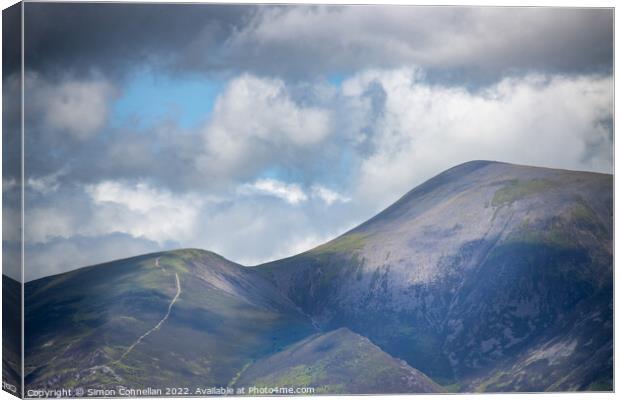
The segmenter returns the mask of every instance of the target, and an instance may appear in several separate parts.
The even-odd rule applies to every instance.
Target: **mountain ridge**
[[[364,355],[397,360],[452,391],[608,390],[612,381],[612,281],[612,175],[514,165],[489,161],[473,161],[453,167],[417,186],[376,216],[332,240],[301,254],[246,268],[210,251],[191,249],[159,252],[86,267],[26,283],[27,325],[35,333],[26,339],[31,350],[26,356],[27,383],[41,385],[75,381],[104,386],[123,379],[127,383],[158,383],[156,378],[142,376],[138,364],[153,365],[167,351],[160,337],[186,336],[205,341],[201,351],[191,351],[187,345],[175,345],[174,354],[186,354],[166,368],[161,384],[174,366],[176,379],[186,382],[250,382],[247,377],[262,375],[250,366],[261,365],[314,336],[346,329],[350,341],[367,340],[379,349],[364,345]],[[84,377],[83,371],[119,357],[135,339],[154,326],[158,328],[121,363]],[[338,354],[349,354],[344,343],[325,356],[309,353],[309,362],[329,366],[332,374],[339,374],[331,360]],[[63,340],[61,327],[40,320],[50,312],[83,332]],[[439,387],[416,380],[417,387],[402,381],[391,388],[392,392],[437,391]],[[163,326],[157,327],[174,294],[174,273],[182,290]],[[271,376],[290,376],[292,370],[317,371],[317,366],[281,366]],[[263,330],[239,337],[240,322]],[[96,296],[86,294],[77,281],[93,282]],[[122,316],[95,315],[108,307]],[[354,386],[348,386],[337,393],[360,393]],[[216,357],[225,357],[230,363],[215,367]],[[68,366],[67,359],[78,360],[78,372]],[[345,373],[363,374],[362,365]],[[398,376],[398,361],[388,362]],[[310,376],[316,383],[326,382],[317,374]],[[121,334],[109,334],[110,327],[120,328]],[[134,320],[136,315],[148,316],[143,323]],[[210,355],[202,361],[194,360],[198,354]],[[554,348],[564,356],[552,358]],[[53,358],[54,366],[40,369]]]
[[[297,254],[256,264],[246,265],[237,262],[211,250],[194,247],[183,247],[171,250],[165,250],[124,257],[91,265],[79,267],[69,271],[62,272],[31,280],[26,282],[27,283],[60,276],[83,269],[101,267],[112,263],[125,261],[141,257],[150,257],[164,254],[176,251],[197,251],[204,252],[223,259],[228,262],[238,265],[245,268],[253,268],[262,266],[296,257],[309,252],[326,245],[349,233],[355,232],[371,222],[384,213],[398,204],[419,188],[439,177],[454,170],[458,170],[471,164],[478,168],[494,164],[500,164],[513,167],[532,168],[543,170],[572,172],[583,174],[590,174],[604,176],[611,178],[614,175],[606,173],[591,171],[584,171],[568,169],[537,166],[531,166],[491,160],[471,160],[452,167],[426,180],[400,197],[396,201],[365,221],[330,240],[315,247]]]
[[[521,279],[518,285],[529,286],[529,295],[558,297],[570,304],[581,301],[588,291],[562,292],[565,288],[574,289],[576,284],[561,269],[572,270],[581,285],[588,285],[593,290],[610,281],[611,267],[612,180],[610,175],[522,166],[490,162],[470,162],[453,168],[421,184],[375,217],[326,244],[294,257],[262,265],[263,272],[322,326],[333,328],[343,324],[367,336],[389,353],[412,363],[417,359],[428,365],[421,370],[434,378],[450,384],[473,370],[480,370],[506,356],[505,351],[518,352],[519,342],[527,343],[542,334],[562,312],[563,303],[558,303],[546,314],[540,310],[538,327],[524,327],[528,317],[515,314],[510,331],[495,333],[504,344],[481,337],[460,338],[453,333],[462,329],[459,308],[465,300],[475,309],[476,304],[462,296],[484,296],[477,300],[483,304],[493,301],[501,304],[503,293],[495,288],[506,284],[505,292],[516,291],[514,285],[495,280],[488,282],[486,292],[476,289],[477,285],[496,275],[494,264],[501,263],[511,279]],[[473,339],[484,352],[468,360],[456,355]],[[403,335],[393,338],[387,332],[402,328],[406,326],[426,327],[426,333],[421,328],[403,343]],[[547,293],[534,286],[538,282],[553,281],[560,289]],[[504,314],[479,309],[477,318],[502,319]],[[553,268],[542,270],[534,268],[549,257],[554,259]],[[379,323],[370,324],[363,314],[374,314]],[[525,337],[513,337],[517,325]],[[371,332],[375,325],[381,326],[380,332]],[[415,349],[410,354],[404,354],[402,349]],[[526,254],[535,260],[526,260],[521,254]],[[446,352],[443,359],[437,355]]]

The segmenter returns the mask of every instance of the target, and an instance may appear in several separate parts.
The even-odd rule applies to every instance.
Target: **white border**
[[[393,0],[389,1],[356,1],[346,0],[332,1],[324,0],[302,1],[297,0],[283,1],[267,1],[245,0],[239,3],[248,4],[364,4],[397,5],[461,6],[541,7],[577,7],[590,8],[597,7],[614,8],[614,22],[615,20],[615,2],[608,0],[574,1],[548,0],[528,1],[503,1],[477,0],[473,1],[458,0],[438,1],[434,0],[416,1]],[[346,400],[353,399],[388,398],[392,400],[453,398],[466,400],[487,399],[529,399],[540,397],[551,400],[562,399],[574,400],[589,399],[614,399],[614,393],[573,393],[539,394],[507,393],[505,394],[476,394],[472,395],[462,394],[420,395],[340,396],[322,396],[320,398]],[[227,0],[213,0],[206,2],[169,0],[153,0],[149,1],[125,1],[135,3],[208,3],[229,4],[235,3]],[[22,15],[22,133],[22,175],[25,169],[23,164],[24,144],[23,138],[24,126],[23,103],[24,105],[23,86],[24,63],[23,54],[24,39],[23,35],[24,29],[23,12]],[[614,344],[620,343],[615,323],[620,318],[620,313],[618,309],[618,294],[614,289]],[[619,201],[619,191],[615,184],[615,156],[614,158],[614,215]],[[614,27],[614,94],[618,87],[615,77],[616,54],[615,45],[618,35]],[[617,373],[619,364],[614,345],[614,383],[617,384]],[[620,287],[620,274],[615,273],[616,261],[614,256],[614,288]],[[63,2],[96,3],[111,3],[124,2],[117,0],[107,1],[65,1]],[[0,5],[4,9],[16,3],[14,0],[0,0]],[[5,391],[0,391],[0,400],[16,398]],[[23,266],[24,258],[23,249],[24,229],[22,229],[22,279],[23,281]],[[24,195],[22,186],[22,228],[23,228]],[[614,253],[619,255],[617,243],[614,239]],[[616,238],[619,230],[614,222],[614,238]],[[618,144],[614,139],[614,154],[617,154]],[[614,119],[613,124],[615,133],[615,94],[614,97]],[[29,0],[26,2],[42,2],[38,0]],[[0,196],[0,217],[2,200]],[[0,252],[0,265],[3,258]],[[0,142],[0,159],[2,146]],[[22,357],[24,343],[22,340]],[[242,397],[245,399],[258,397]],[[0,33],[2,23],[0,18]],[[232,397],[237,399],[241,397]]]

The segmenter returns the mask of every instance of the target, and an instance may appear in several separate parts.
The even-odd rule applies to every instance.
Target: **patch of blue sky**
[[[134,74],[123,89],[122,95],[115,103],[112,110],[112,123],[118,125],[126,124],[130,120],[142,127],[146,128],[165,120],[176,121],[181,128],[190,129],[201,124],[211,113],[218,95],[222,92],[225,82],[207,79],[203,77],[195,75],[176,77],[167,74],[156,75],[146,69]]]
[[[338,156],[329,160],[325,160],[317,165],[307,168],[292,167],[281,164],[272,164],[263,169],[257,174],[256,179],[271,179],[283,182],[300,184],[308,186],[318,184],[326,186],[336,190],[346,190],[356,172],[360,160],[353,149],[344,147],[340,149]]]
[[[338,157],[330,165],[326,165],[326,167],[322,174],[322,183],[330,187],[345,189],[351,182],[353,177],[356,173],[357,167],[358,169],[359,158],[356,152],[351,148],[344,146],[340,150]]]
[[[305,171],[295,168],[285,167],[279,164],[273,164],[261,170],[257,178],[260,179],[270,179],[277,180],[282,182],[291,183],[299,183],[305,181]]]
[[[348,76],[342,73],[333,73],[328,76],[327,79],[330,84],[337,87],[340,87],[343,81],[348,78]]]

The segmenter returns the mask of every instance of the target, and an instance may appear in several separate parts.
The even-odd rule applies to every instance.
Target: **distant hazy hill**
[[[478,391],[612,390],[612,176],[474,161],[451,169],[412,190],[392,206],[350,232],[309,252],[253,268],[242,267],[204,250],[182,250],[142,256],[81,269],[26,284],[26,387],[75,387],[153,386],[268,385],[312,386],[327,393]]]

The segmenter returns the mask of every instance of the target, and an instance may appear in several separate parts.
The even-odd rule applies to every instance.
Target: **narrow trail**
[[[168,318],[174,305],[180,296],[182,292],[178,273],[175,273],[176,288],[177,290],[175,295],[168,306],[167,311],[163,318],[152,328],[139,337],[135,342],[131,344],[119,358],[102,365],[96,365],[87,369],[88,370],[102,370],[107,371],[113,375],[118,381],[122,381],[109,366],[121,361],[145,338],[152,333],[159,329]],[[160,256],[155,261],[155,266],[162,269],[166,273],[166,269],[159,263]]]
[[[242,375],[248,368],[253,363],[253,359],[252,361],[248,362],[243,366],[241,370],[239,370],[233,378],[228,384],[227,386],[230,387],[234,387]]]
[[[161,257],[157,257],[155,261],[155,266],[162,269],[162,271],[166,272],[165,268],[164,267],[160,265],[159,261]]]
[[[168,318],[171,312],[172,308],[178,299],[182,292],[179,278],[178,273],[175,273],[176,285],[177,290],[176,294],[169,305],[166,313],[164,317],[152,328],[146,332],[141,336],[131,345],[128,348],[121,356],[117,361],[122,361],[142,340],[155,331],[159,329],[162,325]],[[159,257],[156,261],[156,265],[159,266]]]

